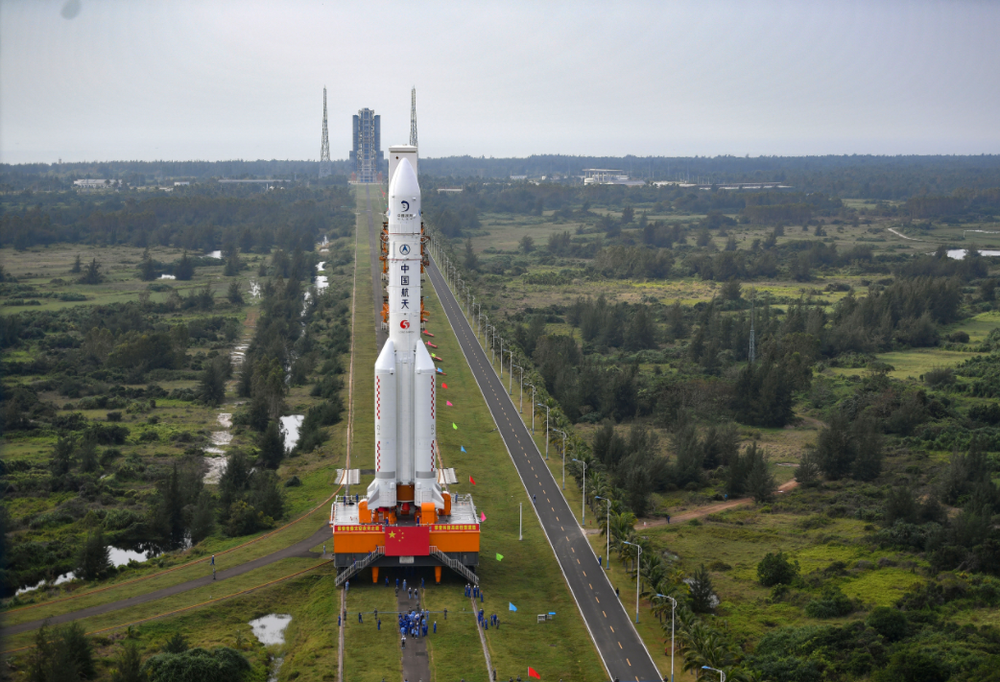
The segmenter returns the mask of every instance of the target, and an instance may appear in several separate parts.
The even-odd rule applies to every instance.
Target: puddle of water
[[[286,452],[290,452],[294,448],[298,441],[301,427],[304,420],[304,415],[292,415],[280,417],[280,431],[283,436]]]
[[[231,433],[226,431],[211,432],[211,441],[213,446],[228,446],[232,441],[233,437]]]
[[[266,646],[280,644],[284,644],[284,633],[293,616],[286,614],[270,614],[249,622],[254,635],[260,642]]]
[[[206,254],[206,257],[216,259],[222,260],[223,256],[221,250],[216,250]]]
[[[947,251],[948,257],[953,259],[962,260],[967,256],[967,249],[952,249]],[[1000,251],[996,250],[980,250],[980,255],[987,257],[1000,256]]]
[[[227,462],[226,458],[221,455],[216,457],[205,457],[205,461],[208,467],[202,482],[209,484],[218,484],[222,474],[226,471]],[[213,450],[213,448],[206,448],[206,452]],[[221,449],[217,453],[222,454]]]
[[[116,567],[128,564],[130,561],[143,562],[155,556],[155,552],[151,551],[143,552],[139,552],[123,549],[113,547],[109,547],[109,556],[112,563]]]
[[[279,673],[283,663],[284,659],[283,657],[276,657],[273,661],[272,665],[272,669],[270,673],[268,678],[268,682],[278,682]]]
[[[161,274],[158,279],[165,280],[174,280],[177,278],[173,275],[167,274]]]
[[[138,552],[109,546],[109,560],[113,566],[118,567],[125,565],[134,560],[138,562],[143,562],[156,555],[154,551],[142,552]],[[52,583],[54,587],[71,581],[75,579],[75,574],[73,571],[59,575]],[[15,594],[18,595],[36,590],[48,584],[48,581],[44,580],[32,586],[28,586],[18,589]]]

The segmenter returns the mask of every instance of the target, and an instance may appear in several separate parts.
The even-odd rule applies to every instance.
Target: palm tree
[[[683,671],[688,672],[695,671],[699,677],[703,666],[707,666],[720,669],[732,667],[739,662],[739,656],[732,644],[720,631],[707,626],[700,621],[696,621],[683,629],[680,638],[683,651]]]

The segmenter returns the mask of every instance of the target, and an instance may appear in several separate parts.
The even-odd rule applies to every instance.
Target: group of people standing
[[[401,648],[405,649],[407,633],[414,638],[424,637],[428,636],[429,627],[436,635],[437,625],[435,620],[431,626],[428,621],[429,613],[427,610],[412,610],[407,613],[399,613],[399,627],[401,635]]]

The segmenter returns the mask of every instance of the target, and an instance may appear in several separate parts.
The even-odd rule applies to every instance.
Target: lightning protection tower
[[[322,136],[319,169],[319,178],[327,177],[332,174],[328,133],[327,104],[327,92],[324,86],[323,93],[323,105]]]
[[[417,121],[416,104],[416,91],[414,86],[411,91],[411,123],[409,145],[414,147],[418,147]]]

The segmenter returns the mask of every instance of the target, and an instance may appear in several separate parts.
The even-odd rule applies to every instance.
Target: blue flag
[[[466,453],[467,453],[466,448],[465,450],[464,446],[461,446],[461,452]]]
[[[509,611],[513,611],[515,612],[518,610],[516,606],[509,602]]]

